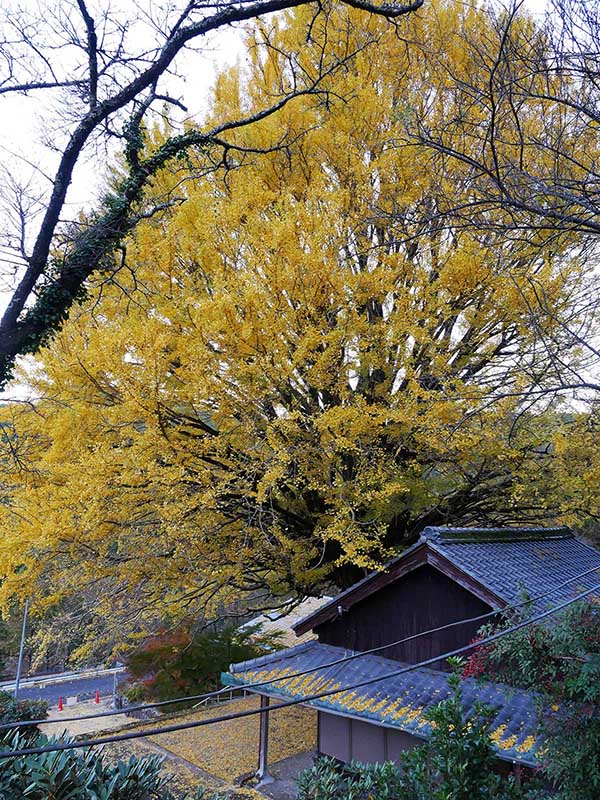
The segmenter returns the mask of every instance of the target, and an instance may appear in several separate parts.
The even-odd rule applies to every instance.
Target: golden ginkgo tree
[[[359,54],[331,77],[322,94],[308,96],[232,138],[223,171],[203,174],[193,158],[162,172],[152,188],[157,198],[179,194],[186,200],[141,223],[119,260],[27,375],[38,400],[4,409],[5,495],[0,563],[5,596],[39,584],[49,601],[85,590],[98,610],[124,623],[169,613],[225,613],[236,598],[257,606],[278,598],[317,592],[330,581],[343,585],[414,539],[426,524],[542,522],[582,511],[565,501],[564,479],[572,467],[560,461],[568,425],[588,412],[565,413],[554,352],[568,371],[583,357],[560,319],[589,322],[594,311],[583,299],[595,286],[572,235],[546,241],[539,227],[527,239],[461,225],[441,214],[449,199],[466,209],[471,199],[468,169],[453,161],[445,167],[407,134],[407,120],[426,111],[442,120],[453,98],[453,80],[477,80],[478,62],[457,45],[462,36],[483,37],[490,22],[484,10],[438,2],[434,14],[411,20],[411,37],[375,19],[360,27],[348,9],[316,22],[304,9],[249,35],[248,92],[237,68],[222,75],[215,88],[212,113],[219,116],[258,104],[286,80],[290,44],[305,35],[296,63],[310,75],[326,48]],[[376,43],[361,50],[360,39],[367,34]],[[155,130],[152,148],[170,132]],[[522,123],[534,127],[540,121],[533,114]]]

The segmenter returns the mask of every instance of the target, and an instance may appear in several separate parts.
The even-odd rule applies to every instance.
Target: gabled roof
[[[550,591],[570,578],[596,566],[600,569],[600,552],[578,540],[568,528],[469,528],[429,527],[424,530],[418,543],[390,562],[380,571],[374,572],[336,597],[331,602],[293,626],[297,636],[325,622],[337,618],[340,607],[345,611],[362,600],[420,566],[429,564],[455,581],[493,608],[500,609],[509,604]],[[572,583],[533,606],[531,611],[541,611],[600,583],[600,575],[594,573]]]
[[[422,533],[429,546],[446,555],[455,565],[483,581],[508,603],[518,602],[526,597],[532,597],[546,593],[573,577],[595,567],[600,568],[600,552],[576,538],[568,528],[533,529],[529,528],[506,529],[429,528]],[[540,612],[597,585],[600,581],[600,573],[591,573],[584,578],[570,583],[532,606],[531,612]],[[600,600],[600,594],[590,596],[591,601]]]
[[[316,637],[310,630],[298,639],[293,630],[293,626],[300,622],[303,618],[314,613],[333,598],[324,595],[323,597],[311,597],[307,598],[297,605],[278,611],[266,611],[240,626],[241,629],[260,626],[259,634],[278,634],[278,644],[285,646],[293,646]]]
[[[401,663],[375,655],[366,655],[350,661],[294,678],[284,676],[328,664],[345,656],[347,652],[340,648],[311,641],[289,649],[231,666],[229,672],[222,675],[223,684],[236,686],[280,677],[284,679],[256,689],[258,693],[279,698],[306,697],[324,691],[351,686],[364,680],[383,676],[380,681],[306,703],[316,708],[376,723],[423,738],[429,737],[431,727],[424,717],[424,712],[451,695],[447,673],[421,668],[399,675],[384,677],[406,666]],[[483,703],[495,709],[495,716],[490,729],[490,736],[498,757],[532,766],[536,766],[536,752],[540,744],[534,694],[496,683],[484,683],[468,678],[461,682],[463,706],[468,717],[476,714],[475,703]]]

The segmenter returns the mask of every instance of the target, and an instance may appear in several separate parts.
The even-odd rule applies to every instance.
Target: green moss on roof
[[[477,528],[428,528],[424,533],[424,538],[436,538],[442,542],[471,542],[475,543],[496,542],[511,542],[549,540],[572,538],[573,534],[567,527],[538,528],[528,527]]]

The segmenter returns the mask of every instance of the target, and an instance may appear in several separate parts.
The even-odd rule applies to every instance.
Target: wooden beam
[[[493,608],[502,609],[509,603],[479,580],[454,564],[449,557],[441,553],[436,549],[429,547],[427,551],[426,559],[428,564],[439,570],[440,572],[460,585],[468,591]]]
[[[323,623],[337,618],[340,605],[346,611],[354,605],[413,569],[427,563],[426,557],[427,547],[426,543],[422,542],[410,548],[402,555],[389,562],[382,570],[374,572],[337,596],[331,601],[306,618],[292,626],[295,633],[299,636],[315,628]]]

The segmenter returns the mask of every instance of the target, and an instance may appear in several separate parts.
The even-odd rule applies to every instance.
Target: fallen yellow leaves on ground
[[[173,776],[168,786],[174,794],[183,796],[187,793],[192,796],[200,785],[209,793],[223,790],[222,782],[197,773],[183,763],[171,758],[166,758],[163,764],[162,771]],[[146,743],[144,739],[121,742],[109,745],[103,748],[109,761],[122,761],[127,762],[133,756],[137,758],[156,757],[164,758],[164,754],[160,753]]]
[[[160,746],[196,765],[203,770],[228,782],[257,768],[259,741],[259,715],[151,737]],[[297,706],[270,713],[269,763],[273,764],[287,757],[316,748],[317,727],[316,712],[308,708]],[[258,707],[259,701],[256,695],[194,712],[178,717],[178,721],[184,722],[219,716],[225,713],[233,713]]]

